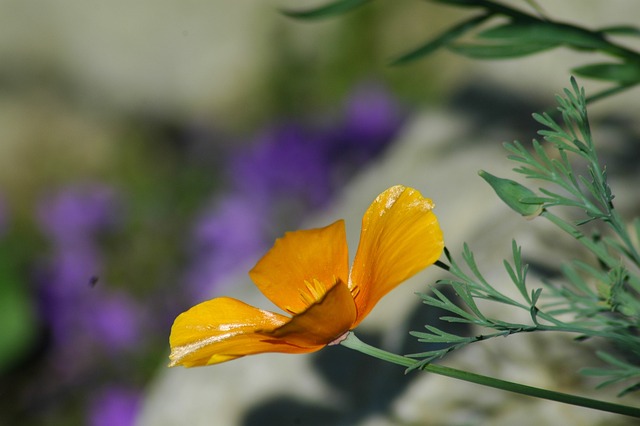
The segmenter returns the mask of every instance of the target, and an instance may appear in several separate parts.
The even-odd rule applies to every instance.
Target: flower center
[[[304,280],[305,288],[300,290],[299,294],[306,306],[310,306],[320,300],[327,293],[328,289],[326,285],[318,280],[314,278],[311,282]]]
[[[312,305],[320,301],[331,288],[337,283],[338,279],[334,277],[331,285],[329,286],[317,279],[310,280],[312,281],[304,280],[304,287],[301,287],[298,291],[299,296],[303,302],[304,307],[297,309],[292,309],[291,306],[286,306],[285,310],[293,315],[299,314],[307,309]]]

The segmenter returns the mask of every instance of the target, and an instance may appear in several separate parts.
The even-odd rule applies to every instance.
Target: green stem
[[[515,383],[439,365],[427,364],[420,369],[433,373],[465,381],[511,392],[554,401],[633,417],[640,418],[640,408],[621,405],[543,389]],[[406,367],[415,368],[420,362],[413,359],[385,351],[367,344],[358,339],[354,333],[350,332],[346,338],[341,343],[342,345],[379,359]]]
[[[612,269],[616,267],[620,264],[620,259],[613,257],[608,253],[606,248],[598,244],[580,232],[577,228],[545,209],[539,216],[544,217],[574,238],[592,252],[602,262],[606,265],[608,269]],[[640,286],[640,280],[634,275],[629,275],[629,281],[635,286]],[[630,239],[629,241],[630,247],[634,247]],[[633,259],[633,253],[627,253]]]
[[[539,216],[544,217],[577,240],[597,256],[600,260],[606,264],[608,268],[612,268],[617,265],[618,261],[609,255],[603,247],[598,245],[594,241],[583,234],[575,227],[549,211],[545,209]]]
[[[587,96],[586,103],[591,104],[602,99],[630,89],[634,86],[638,84],[634,82],[629,84],[621,84],[604,90],[588,97]]]

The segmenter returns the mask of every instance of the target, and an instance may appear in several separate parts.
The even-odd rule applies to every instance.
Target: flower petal
[[[402,282],[436,261],[440,256],[444,246],[442,233],[436,217],[432,211],[434,206],[431,200],[424,198],[417,190],[398,185],[388,189],[378,196],[367,210],[363,218],[359,246],[355,257],[350,276],[349,286],[354,294],[358,312],[358,317],[354,326],[361,322],[383,296]]]
[[[356,307],[350,291],[346,283],[339,281],[324,296],[320,301],[314,304],[305,311],[293,317],[291,321],[267,334],[297,346],[306,347],[317,346],[322,347],[330,343],[351,329],[356,318]]]
[[[264,295],[280,308],[293,314],[302,312],[322,297],[326,291],[339,281],[348,282],[348,254],[344,221],[340,220],[324,228],[288,232],[275,242],[273,246],[248,274]],[[316,288],[319,282],[325,288]]]
[[[262,332],[271,332],[289,322],[290,318],[274,313],[262,310],[235,299],[223,297],[200,303],[177,317],[172,327],[170,339],[171,352],[170,357],[170,366],[182,365],[186,367],[200,366],[219,363],[252,354],[270,352],[302,353],[309,352],[320,348],[297,347],[282,340],[265,337]]]

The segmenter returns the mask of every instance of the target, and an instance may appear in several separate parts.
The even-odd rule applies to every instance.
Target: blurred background
[[[0,425],[134,425],[148,385],[167,363],[169,329],[177,313],[200,301],[225,292],[225,277],[249,268],[283,231],[297,229],[309,215],[328,207],[350,180],[385,156],[412,117],[425,109],[444,109],[485,122],[494,142],[534,136],[530,113],[552,105],[553,95],[568,84],[568,67],[579,64],[580,55],[557,51],[522,60],[479,64],[442,51],[410,65],[391,67],[388,61],[455,23],[465,12],[419,1],[378,2],[336,19],[317,22],[297,22],[278,13],[278,8],[318,5],[318,1],[262,0],[46,1],[4,0],[0,2],[0,352]],[[615,9],[596,1],[574,13],[575,2],[546,2],[548,12],[589,25],[626,22],[623,8]],[[596,113],[626,117],[638,95],[631,92],[596,108]]]

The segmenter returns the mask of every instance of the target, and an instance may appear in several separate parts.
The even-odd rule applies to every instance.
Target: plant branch
[[[539,388],[520,384],[473,373],[439,365],[429,364],[420,366],[418,361],[371,346],[358,339],[354,333],[350,332],[346,339],[341,342],[342,345],[378,359],[406,367],[410,370],[418,368],[428,372],[506,391],[534,397],[602,411],[640,418],[640,408],[622,405]]]

